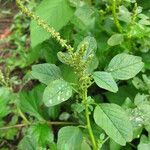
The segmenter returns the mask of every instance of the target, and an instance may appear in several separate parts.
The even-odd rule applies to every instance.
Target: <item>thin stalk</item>
[[[82,99],[83,97],[83,102],[85,106],[85,114],[87,123],[87,127],[91,141],[92,142],[93,150],[97,150],[96,140],[95,139],[92,129],[90,121],[89,113],[90,114],[87,101],[87,90],[84,90],[83,92]]]
[[[30,123],[26,117],[22,112],[18,106],[17,110],[18,108],[18,112],[19,114],[22,118],[26,124],[30,124]]]
[[[116,10],[117,6],[116,0],[112,0],[112,12],[115,24],[119,32],[122,33],[122,27],[119,22]]]
[[[30,125],[35,125],[38,123],[26,123],[24,124],[17,124],[12,126],[8,126],[0,128],[0,130],[5,130],[13,128],[19,128],[24,127]],[[72,122],[54,122],[46,121],[48,122],[44,122],[47,123],[49,126],[54,125],[76,125],[76,123]],[[41,123],[45,123],[43,122],[38,122]]]

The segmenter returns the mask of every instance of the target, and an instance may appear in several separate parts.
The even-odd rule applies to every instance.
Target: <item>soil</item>
[[[10,31],[11,23],[12,25],[14,15],[18,12],[17,6],[16,6],[15,2],[5,1],[0,1],[0,51],[1,51],[5,48],[6,49],[12,46],[9,44],[11,43],[7,42],[6,37],[8,37],[11,33],[11,29]],[[2,53],[3,55],[2,51],[0,55],[0,57]]]

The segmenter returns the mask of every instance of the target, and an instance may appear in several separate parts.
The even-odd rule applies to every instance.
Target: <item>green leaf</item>
[[[72,95],[72,87],[65,81],[61,79],[57,79],[59,80],[55,80],[48,85],[45,90],[43,96],[43,101],[45,105],[49,107],[52,106],[57,105],[69,99]]]
[[[32,67],[32,71],[31,73],[33,77],[37,79],[41,82],[47,85],[52,81],[57,79],[61,78],[61,72],[59,68],[59,66],[58,68],[55,64],[51,64],[45,63],[46,64],[42,64],[34,65]]]
[[[132,139],[133,133],[132,126],[125,112],[119,105],[113,104],[102,104],[98,106],[97,106],[94,111],[94,119],[97,125],[101,127],[106,133],[111,138],[117,143],[121,145],[125,145],[127,143],[125,142],[130,142]]]
[[[96,58],[96,54],[92,59],[90,63],[89,63],[87,67],[87,71],[90,75],[99,65],[99,61],[97,56]]]
[[[110,150],[121,150],[121,148],[122,146],[118,144],[111,139],[110,140],[109,145],[110,145],[109,149],[110,147]]]
[[[77,8],[77,9],[74,15],[74,16],[71,21],[75,26],[77,28],[81,30],[92,29],[94,28],[96,16],[95,18],[95,11],[91,6],[87,5],[83,5],[78,7]]]
[[[20,150],[34,150],[40,148],[45,148],[52,143],[54,139],[53,134],[51,128],[49,128],[47,124],[38,124],[31,126],[28,130],[25,136],[21,141],[19,145]]]
[[[77,127],[71,126],[66,126],[68,127],[64,127],[59,130],[58,135],[58,139],[57,146],[58,150],[77,150],[81,149],[82,139],[83,138],[81,130]]]
[[[53,142],[54,139],[53,134],[51,128],[49,128],[47,124],[38,124],[36,125],[35,125],[30,128],[29,129],[29,133],[35,141],[37,144],[38,145],[44,147],[46,147],[47,144]]]
[[[105,95],[107,99],[110,103],[114,103],[120,105],[122,105],[125,101],[128,96],[130,99],[134,99],[135,95],[137,94],[137,90],[132,86],[126,85],[122,85],[124,86],[120,86],[118,91],[117,93],[107,92],[106,91]]]
[[[95,72],[94,71],[93,76],[94,80],[99,87],[107,90],[113,92],[117,92],[118,90],[118,89],[117,85],[112,76],[110,73],[99,71]]]
[[[138,150],[149,150],[150,148],[150,139],[144,135],[142,135],[140,141],[140,142],[138,146]]]
[[[0,120],[8,114],[9,114],[10,110],[9,105],[8,107],[9,100],[10,102],[10,97],[12,97],[11,93],[9,89],[4,87],[0,87]]]
[[[60,67],[62,74],[64,80],[68,82],[77,84],[78,79],[77,76],[74,71],[72,67],[71,67],[67,65],[63,64],[61,65],[60,66]]]
[[[89,143],[88,145],[87,143],[84,139],[81,146],[81,150],[91,150],[90,145],[89,147]]]
[[[61,29],[62,27],[66,25],[73,15],[74,13],[74,9],[71,7],[70,6],[67,0],[43,0],[37,8],[35,13],[39,16],[52,27],[56,29],[57,31]],[[36,22],[34,21],[32,21],[30,31],[31,29],[31,43],[32,47],[33,47],[41,43],[50,37],[50,33],[47,33],[45,30],[38,26]]]
[[[36,87],[30,92],[28,92],[22,91],[19,96],[20,97],[19,100],[19,106],[23,112],[25,112],[31,115],[32,116],[33,116],[40,120],[43,120],[43,118],[41,114],[41,108],[40,110],[42,95],[44,90],[44,86],[40,86],[42,85]]]
[[[121,54],[119,54],[114,57],[110,62],[108,66],[107,71],[109,71],[115,79],[123,80],[127,80],[134,77],[137,74],[141,71],[144,65],[144,64],[141,59],[141,57],[131,55],[123,53]]]
[[[119,7],[119,13],[118,14],[119,18],[118,16],[119,20],[120,20],[127,23],[130,23],[131,21],[132,15],[131,17],[132,13],[130,13],[128,9],[123,5],[122,5],[120,6]]]
[[[18,150],[35,150],[37,148],[34,142],[33,141],[31,136],[26,135],[20,142],[18,146]]]
[[[107,42],[109,44],[107,45],[113,46],[118,45],[122,43],[124,39],[122,34],[115,34],[113,35],[109,38]]]

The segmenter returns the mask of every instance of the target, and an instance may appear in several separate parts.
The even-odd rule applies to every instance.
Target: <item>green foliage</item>
[[[38,125],[31,126],[28,130],[26,135],[21,141],[19,145],[19,148],[20,150],[27,149],[31,150],[39,148],[39,149],[43,149],[46,148],[46,145],[50,145],[53,141],[54,139],[52,131],[46,124],[36,124]]]
[[[50,64],[46,63],[48,64],[43,64],[33,65],[32,67],[32,71],[31,73],[34,78],[39,80],[41,82],[47,85],[50,83],[48,82],[50,82],[57,79],[61,78],[61,72],[59,68],[58,66],[57,68],[57,66],[53,64]]]
[[[124,54],[119,54],[114,57],[111,61],[108,66],[107,71],[109,71],[115,79],[124,80],[126,80],[132,78],[138,73],[140,72],[143,67],[143,62],[142,62],[140,57],[136,56],[128,55],[130,54],[126,54],[122,53]]]
[[[106,134],[107,134],[116,142],[121,145],[125,145],[127,143],[125,142],[130,142],[132,139],[132,126],[127,115],[121,107],[115,104],[100,104],[100,106],[97,106],[94,111],[94,119],[97,125],[98,125],[103,129],[105,130]]]
[[[98,71],[99,72],[94,72],[93,75],[94,80],[98,86],[109,91],[114,92],[116,93],[118,90],[118,89],[117,85],[112,76],[110,73]]]
[[[118,45],[122,43],[124,39],[122,34],[115,34],[113,35],[109,38],[107,43],[109,44],[107,45],[113,46]]]
[[[78,127],[68,126],[66,127],[64,127],[59,130],[58,135],[58,144],[57,142],[58,148],[57,146],[58,150],[76,150],[81,149],[82,140],[83,136],[82,133]]]
[[[1,52],[3,57],[0,61],[0,134],[0,149],[5,150],[13,149],[26,150],[92,150],[149,150],[150,144],[149,140],[150,130],[150,63],[149,59],[150,55],[150,17],[148,1],[132,0],[104,0],[100,1],[96,0],[23,0],[16,0],[18,6],[24,15],[19,12],[14,18],[13,24],[11,28],[11,35],[4,40],[10,43],[10,47]]]
[[[0,120],[4,117],[9,113],[9,106],[7,104],[9,103],[10,99],[10,93],[9,89],[1,87],[0,90],[0,103],[1,107],[0,112]]]
[[[59,104],[69,99],[72,95],[72,89],[70,85],[65,81],[61,79],[57,79],[59,80],[55,80],[50,83],[45,89],[43,95],[43,101],[45,105],[49,107],[50,106],[54,106]]]
[[[43,86],[39,86],[35,88],[30,92],[24,92],[24,91],[20,93],[20,95],[19,100],[20,98],[19,105],[20,109],[24,112],[30,114],[30,115],[35,117],[40,120],[44,119],[43,118],[41,114],[41,110],[40,107],[42,103],[41,102],[42,96],[44,89],[44,87]]]
[[[69,6],[69,2],[68,4],[67,0],[54,0],[56,1],[43,0],[36,9],[36,14],[38,15],[47,22],[50,26],[55,28],[56,30],[60,30],[62,27],[66,25],[73,15],[74,11],[74,9]],[[49,33],[48,33],[37,25],[36,22],[33,21],[31,24],[31,41],[32,47],[33,47],[41,43],[50,37]],[[53,16],[53,20],[52,18]]]
[[[144,150],[142,149],[147,150],[148,150],[150,146],[150,142],[149,137],[147,137],[144,135],[142,135],[140,141],[139,145],[138,146],[138,150]]]

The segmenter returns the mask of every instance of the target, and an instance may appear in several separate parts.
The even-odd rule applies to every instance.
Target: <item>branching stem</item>
[[[74,58],[75,62],[68,64],[75,69],[79,77],[79,81],[83,84],[81,84],[83,88],[80,96],[82,96],[82,99],[85,106],[85,115],[87,124],[86,128],[87,127],[91,141],[93,149],[94,150],[98,150],[96,142],[92,129],[90,121],[89,103],[88,105],[87,101],[87,90],[89,85],[91,85],[91,81],[90,76],[84,73],[85,69],[85,65],[82,60],[82,58],[84,54],[86,48],[84,44],[80,50],[80,54],[79,52],[78,55],[76,53],[72,53],[74,52],[74,50],[71,46],[67,44],[67,41],[61,38],[60,33],[56,31],[53,27],[51,27],[42,19],[38,16],[36,15],[27,8],[25,7],[21,1],[22,0],[16,0],[17,4],[21,11],[33,20],[37,22],[38,25],[44,29],[49,33],[50,33],[51,37],[52,37],[63,47],[67,49]],[[72,125],[74,124],[75,126],[75,123],[65,122],[47,122],[47,124],[52,125],[64,125],[64,124],[68,125],[68,124]],[[14,127],[20,127],[28,125],[30,125],[31,124],[26,124],[24,125],[17,125]],[[13,127],[4,127],[5,129],[11,128]],[[90,58],[89,56],[89,60],[91,60]],[[0,129],[2,129],[1,127]]]

